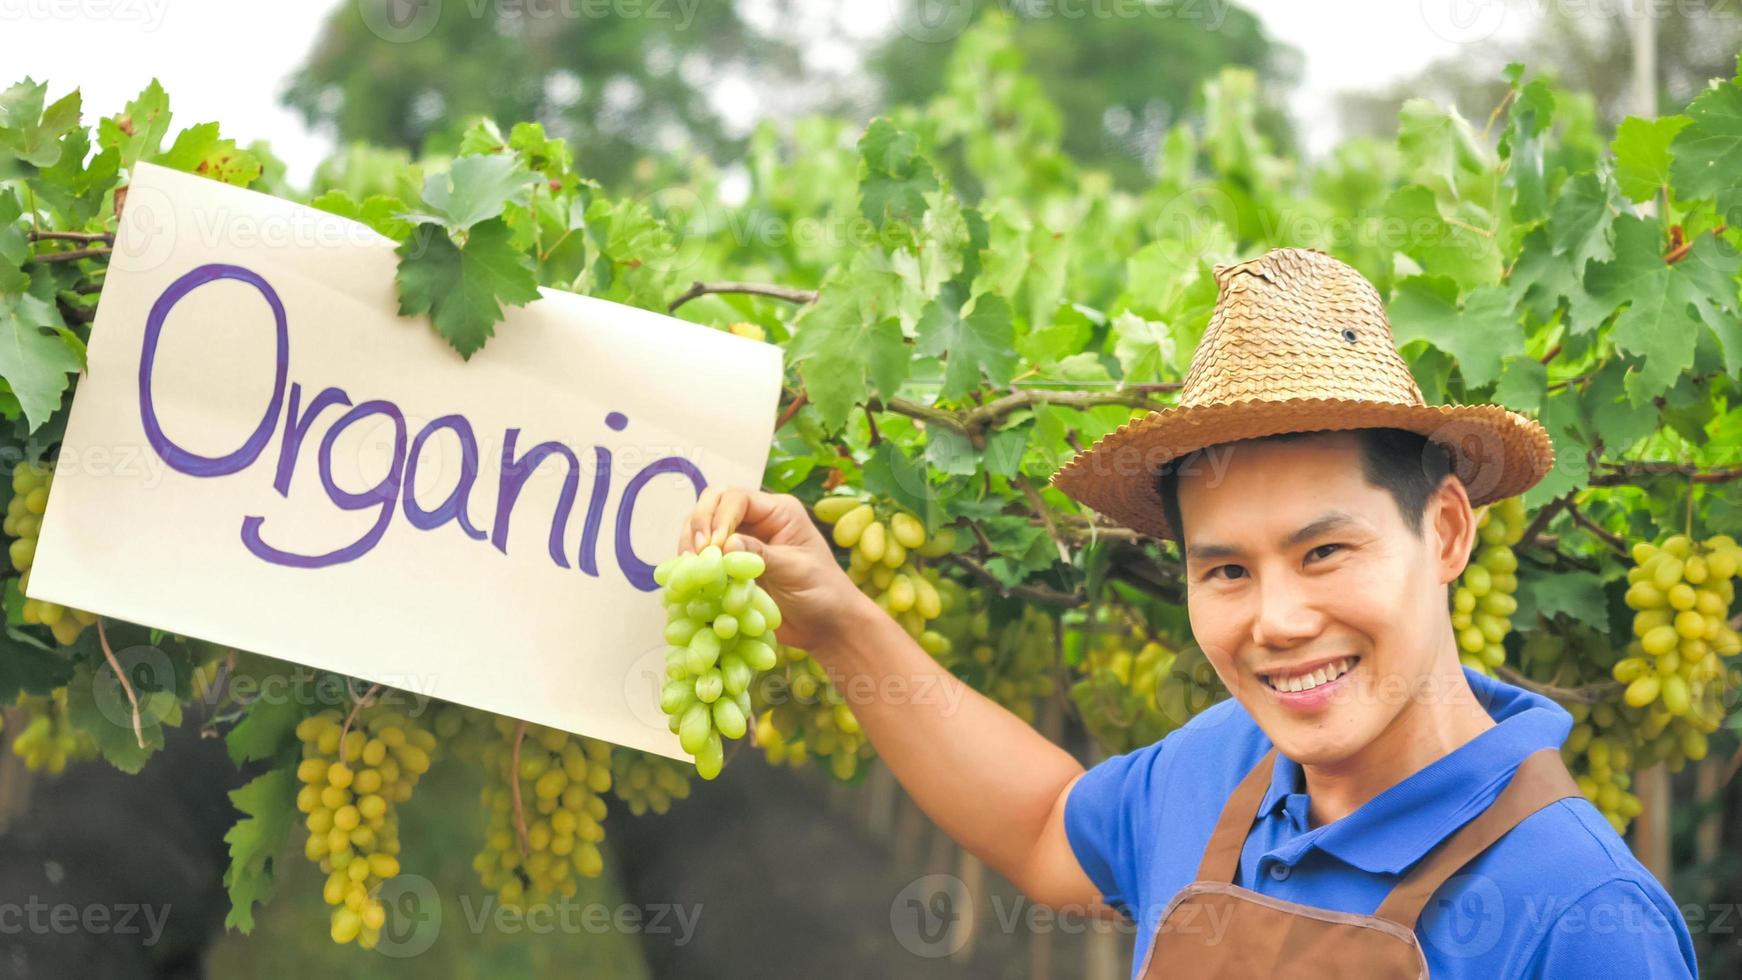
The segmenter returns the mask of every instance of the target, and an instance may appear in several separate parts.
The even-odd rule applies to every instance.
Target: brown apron
[[[1273,748],[1242,781],[1225,805],[1195,880],[1175,895],[1166,908],[1140,974],[1146,980],[1165,978],[1269,977],[1310,978],[1427,978],[1427,963],[1414,932],[1417,919],[1434,892],[1460,868],[1533,813],[1556,801],[1581,794],[1556,749],[1542,749],[1526,758],[1499,797],[1489,807],[1435,847],[1389,893],[1373,916],[1331,911],[1273,898],[1232,884],[1247,835],[1271,781],[1275,752]]]

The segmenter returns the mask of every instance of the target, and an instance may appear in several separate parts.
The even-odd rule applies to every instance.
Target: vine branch
[[[97,621],[98,634],[101,648],[109,665],[114,672],[131,705],[131,720],[138,747],[143,750],[147,748],[146,741],[143,735],[141,711],[137,694],[127,674],[121,667],[107,637],[104,617],[98,616]]]
[[[689,302],[704,295],[717,294],[742,294],[764,296],[800,305],[806,305],[815,302],[819,294],[817,290],[809,290],[773,284],[729,281],[715,282],[696,281],[668,305],[668,312],[674,312]]]

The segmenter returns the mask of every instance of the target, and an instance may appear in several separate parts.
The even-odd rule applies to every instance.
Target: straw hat
[[[1353,268],[1317,250],[1283,248],[1242,263],[1214,269],[1219,291],[1215,309],[1185,377],[1177,406],[1126,423],[1060,468],[1049,481],[1069,497],[1121,524],[1161,538],[1170,534],[1153,479],[1161,464],[1207,446],[1282,433],[1384,427],[1418,432],[1445,447],[1474,507],[1518,494],[1542,479],[1555,456],[1547,432],[1539,423],[1497,405],[1428,406],[1396,346],[1377,290]]]

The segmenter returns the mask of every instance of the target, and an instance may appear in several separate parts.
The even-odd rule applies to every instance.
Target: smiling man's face
[[[1178,501],[1185,542],[1188,606],[1193,633],[1222,680],[1284,755],[1305,765],[1335,766],[1359,753],[1422,703],[1457,668],[1444,587],[1463,571],[1473,531],[1468,499],[1456,478],[1444,479],[1428,496],[1420,533],[1411,530],[1391,493],[1365,477],[1360,441],[1350,432],[1214,446],[1178,477]]]

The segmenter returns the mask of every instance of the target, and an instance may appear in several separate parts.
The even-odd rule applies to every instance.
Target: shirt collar
[[[1539,749],[1561,746],[1572,726],[1571,715],[1551,699],[1464,668],[1464,673],[1478,702],[1488,710],[1496,725],[1375,797],[1344,818],[1296,836],[1270,853],[1283,863],[1294,864],[1314,846],[1369,873],[1399,873],[1416,862],[1443,839],[1487,807],[1502,790],[1519,763]],[[1300,765],[1278,753],[1270,785],[1258,812],[1264,818],[1286,805],[1299,826],[1305,828],[1305,782]]]

